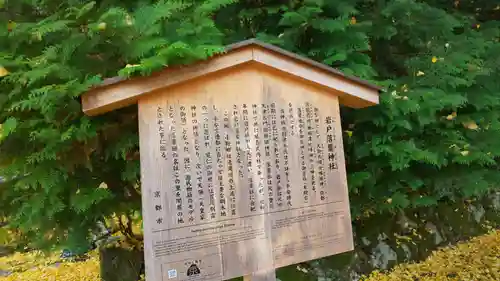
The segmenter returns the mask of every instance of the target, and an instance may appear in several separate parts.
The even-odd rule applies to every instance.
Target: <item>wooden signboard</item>
[[[353,250],[353,244],[338,102],[356,108],[377,104],[379,89],[359,80],[345,77],[337,71],[251,39],[230,47],[225,54],[191,66],[166,70],[150,77],[110,82],[83,95],[83,110],[90,115],[100,114],[133,103],[138,103],[139,117],[142,190],[145,239],[146,278],[151,281],[223,280],[250,274],[261,274],[261,279],[272,279],[275,268]]]

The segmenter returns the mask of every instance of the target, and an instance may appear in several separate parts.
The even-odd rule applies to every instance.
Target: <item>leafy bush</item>
[[[74,1],[44,0],[39,1],[0,1],[0,174],[4,180],[0,184],[0,217],[8,217],[10,227],[22,230],[35,247],[46,248],[63,244],[75,252],[82,253],[89,248],[90,233],[98,231],[97,225],[113,216],[132,218],[140,208],[137,114],[134,107],[99,118],[83,117],[79,95],[105,77],[118,75],[148,74],[167,65],[185,63],[206,58],[221,49],[223,34],[214,26],[212,14],[234,0],[184,1]],[[123,223],[125,233],[131,233],[130,224]]]
[[[467,242],[457,244],[456,246],[442,249],[436,251],[426,260],[420,263],[414,264],[405,264],[397,266],[394,270],[389,273],[374,272],[367,278],[362,281],[441,281],[450,280],[461,281],[465,280],[484,281],[500,280],[500,231],[495,231],[488,235],[475,238]]]
[[[389,91],[381,96],[381,105],[367,110],[342,111],[350,198],[354,218],[418,207],[432,206],[447,200],[462,201],[498,188],[500,148],[500,7],[497,0],[470,1],[412,0],[365,1],[359,0],[291,0],[247,1],[225,0],[118,0],[96,1],[72,0],[0,1],[0,175],[7,180],[0,185],[0,217],[8,217],[11,227],[20,230],[39,246],[69,245],[74,252],[84,252],[88,247],[89,234],[98,223],[114,215],[130,217],[140,210],[141,202],[138,152],[137,109],[131,107],[93,118],[83,116],[79,99],[82,93],[106,77],[149,74],[164,67],[204,59],[220,51],[223,45],[248,38],[255,37],[386,87]]]

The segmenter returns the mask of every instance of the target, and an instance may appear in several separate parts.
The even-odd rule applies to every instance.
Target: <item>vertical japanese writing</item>
[[[329,170],[334,170],[338,169],[337,162],[336,147],[335,143],[336,139],[334,131],[334,124],[333,126],[334,121],[333,117],[329,116],[327,117],[326,118],[326,136],[327,140],[328,158],[328,164]]]
[[[305,111],[303,107],[297,107],[297,115],[299,131],[300,153],[300,164],[301,174],[303,185],[303,198],[305,203],[309,202],[309,195],[307,177],[307,171],[305,157],[306,152],[305,135],[305,121],[306,117],[305,115]]]
[[[223,158],[222,144],[223,140],[221,134],[221,128],[220,130],[221,123],[217,114],[213,114],[214,125],[215,141],[216,153],[217,175],[217,181],[219,189],[219,195],[220,217],[227,217],[227,199],[225,194],[224,175],[224,164],[225,162]],[[216,111],[215,105],[213,110]]]
[[[210,150],[211,146],[210,129],[209,125],[211,121],[209,117],[209,111],[208,113],[209,108],[205,105],[202,106],[203,126],[203,136],[205,152],[204,158],[204,162],[206,174],[206,178],[207,186],[209,194],[209,210],[211,219],[215,219],[216,215],[215,200],[215,195],[213,177],[213,156]]]
[[[230,121],[229,112],[226,110],[224,113],[224,141],[227,177],[228,181],[229,195],[229,212],[231,216],[236,216],[236,193],[234,177],[233,168],[233,158],[231,140],[229,135],[231,122]]]
[[[264,176],[262,170],[262,158],[260,146],[261,146],[261,140],[259,119],[260,113],[258,109],[258,104],[252,104],[253,130],[253,136],[255,148],[255,162],[256,172],[258,179],[258,188],[257,186],[258,193],[259,209],[264,212],[265,208],[265,200],[264,196],[265,192],[264,181]]]
[[[289,177],[289,166],[288,145],[289,147],[288,141],[287,118],[286,112],[284,108],[281,108],[280,111],[281,138],[282,147],[283,161],[284,179],[281,179],[281,174],[277,174],[277,203],[278,207],[283,207],[283,186],[286,186],[287,206],[291,207],[291,189]],[[288,195],[290,197],[288,200]]]
[[[296,127],[295,120],[294,108],[292,103],[289,103],[288,106],[289,106],[288,111],[289,115],[290,127],[290,131],[289,131],[291,136],[295,136]]]
[[[315,129],[313,126],[313,109],[311,104],[307,101],[306,106],[307,133],[308,155],[309,163],[310,185],[313,193],[317,192],[316,191],[316,185],[315,164],[315,157],[316,149],[313,142],[313,136]]]
[[[246,151],[244,152],[246,157],[245,161],[247,165],[247,177],[249,197],[250,207],[250,211],[253,212],[257,211],[256,202],[256,197],[253,180],[252,175],[252,157],[250,147],[251,147],[250,142],[249,116],[248,108],[246,104],[243,104],[242,117],[243,121],[245,144]]]
[[[179,159],[178,142],[176,134],[177,128],[176,129],[177,118],[174,106],[170,105],[169,108],[169,117],[172,123],[171,130],[170,129],[171,135],[171,145],[173,168],[172,166],[173,176],[173,182],[176,206],[176,216],[178,224],[184,224],[183,203],[181,192],[180,167]]]
[[[272,163],[275,169],[275,174],[276,185],[277,191],[280,192],[282,188],[281,183],[281,178],[280,169],[281,171],[280,162],[280,151],[279,146],[280,140],[278,130],[279,125],[277,119],[277,108],[274,102],[270,106],[270,110],[271,128],[273,148],[273,152],[275,159],[274,163]],[[281,202],[278,202],[278,206],[281,206]]]
[[[188,130],[186,106],[180,106],[181,127],[182,131],[183,151],[184,159],[183,157],[184,182],[186,193],[187,204],[188,222],[192,223],[195,220],[194,215],[193,186],[192,185],[192,175],[191,171],[192,167],[192,161],[190,153],[190,142],[188,138]]]
[[[161,193],[159,190],[155,190],[154,192],[153,190],[153,197],[155,201],[156,202],[161,201]],[[158,224],[162,224],[163,222],[163,216],[160,215],[162,214],[157,214],[156,219],[156,223]],[[162,208],[161,202],[160,204],[155,204],[155,209],[157,212],[161,212]]]
[[[159,106],[157,108],[157,120],[159,135],[159,150],[162,157],[162,158],[167,159],[167,142],[165,134],[164,121],[164,115],[163,108]]]
[[[240,114],[239,109],[237,105],[233,105],[233,118],[235,133],[236,154],[236,161],[238,165],[238,177],[243,180],[244,176],[242,166],[242,151],[241,147],[240,130]]]
[[[338,169],[336,129],[336,117],[322,115],[319,108],[310,102],[299,103],[289,102],[282,104],[271,102],[254,104],[235,104],[221,110],[212,105],[170,104],[156,107],[156,127],[159,137],[155,143],[157,158],[169,159],[168,172],[170,176],[167,186],[169,205],[162,201],[167,199],[160,187],[152,190],[152,208],[156,227],[164,228],[167,221],[166,213],[171,212],[172,218],[167,220],[179,225],[199,223],[242,215],[276,211],[329,200],[327,187],[330,182],[335,183],[335,174],[329,172]],[[241,210],[237,203],[244,204]]]
[[[318,176],[320,200],[325,202],[326,198],[326,194],[325,189],[326,185],[325,182],[324,157],[324,145],[322,141],[318,141],[317,147],[317,151],[316,156],[317,156]],[[319,140],[322,140],[322,136],[320,134],[320,124],[319,109],[316,107],[314,107],[314,118],[316,138]]]
[[[262,122],[263,134],[264,152],[265,162],[266,178],[268,198],[268,204],[270,210],[274,209],[274,204],[275,204],[274,200],[273,189],[273,176],[272,161],[270,145],[270,138],[271,128],[269,110],[269,106],[265,104],[262,104]]]
[[[286,196],[286,203],[288,207],[292,207],[292,191],[290,182],[289,167],[289,163],[288,152],[285,159],[284,157],[285,173],[285,175],[287,179]],[[289,103],[288,106],[289,106],[288,110],[290,126],[289,134],[291,138],[295,137],[296,133],[296,125],[295,118],[294,107],[292,103]]]
[[[165,134],[164,123],[164,110],[161,106],[157,106],[157,120],[159,136],[159,150],[162,158],[167,159],[167,142]],[[153,203],[156,214],[156,220],[157,224],[163,224],[163,209],[161,192],[158,188],[153,191]]]
[[[197,118],[197,108],[194,104],[191,108],[192,125],[194,148],[195,160],[194,158],[195,165],[194,163],[196,174],[196,188],[198,195],[199,213],[200,211],[199,217],[202,222],[206,218],[204,200],[203,177],[202,163],[200,151],[200,131],[199,122]]]

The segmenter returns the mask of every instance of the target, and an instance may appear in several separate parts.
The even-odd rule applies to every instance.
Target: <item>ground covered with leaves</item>
[[[147,76],[162,69],[205,59],[223,51],[223,46],[251,38],[256,38],[383,87],[379,106],[353,110],[343,107],[340,119],[347,174],[352,218],[361,219],[377,214],[391,215],[402,210],[435,207],[442,202],[458,202],[482,196],[498,189],[500,157],[500,8],[499,0],[396,0],[378,1],[356,0],[268,0],[264,1],[206,0],[112,0],[100,1],[78,0],[0,0],[0,174],[4,181],[0,186],[0,217],[7,218],[9,228],[17,229],[29,238],[31,248],[64,247],[76,253],[84,252],[89,246],[88,237],[99,231],[98,222],[115,215],[131,216],[141,211],[140,167],[137,106],[132,106],[97,117],[84,116],[80,96],[107,77]],[[139,240],[125,223],[121,230],[133,239]]]
[[[400,265],[389,273],[375,272],[363,281],[413,281],[417,280],[421,281],[432,280],[436,281],[445,280],[465,280],[484,281],[500,280],[500,231],[495,231],[489,234],[475,238],[452,247],[437,250],[426,260],[420,263]],[[33,252],[24,254],[17,254],[6,257],[0,258],[0,271],[12,273],[6,277],[0,277],[0,281],[26,281],[30,280],[47,281],[51,280],[70,281],[99,281],[99,260],[96,253],[91,253],[90,258],[84,262],[64,262],[55,255],[46,256],[39,252]]]
[[[450,280],[463,281],[467,280],[482,281],[487,281],[500,280],[500,232],[498,230],[490,234],[475,238],[467,242],[460,243],[453,247],[446,248],[435,251],[428,259],[422,262],[413,264],[404,264],[397,266],[394,270],[389,273],[374,272],[367,278],[363,281],[424,281],[431,280],[435,281]]]
[[[28,253],[18,253],[6,257],[0,258],[0,272],[11,275],[4,277],[0,277],[2,281],[51,281],[55,280],[60,281],[100,281],[99,270],[100,265],[97,253],[91,253],[90,258],[83,262],[72,262],[64,261],[57,255],[46,255],[39,251]]]

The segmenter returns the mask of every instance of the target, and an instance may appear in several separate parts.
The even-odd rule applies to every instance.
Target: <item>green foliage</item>
[[[365,110],[343,109],[342,113],[349,185],[351,193],[352,206],[355,217],[368,213],[394,211],[403,208],[434,205],[443,200],[461,200],[483,194],[496,187],[498,181],[497,162],[500,151],[499,116],[500,87],[498,83],[500,50],[499,7],[492,1],[477,3],[402,0],[384,1],[292,1],[287,6],[278,1],[264,4],[241,1],[237,7],[231,7],[231,16],[222,11],[217,23],[230,29],[230,40],[240,40],[246,37],[257,37],[338,68],[347,74],[355,75],[385,87],[387,91],[381,95],[381,105]],[[240,25],[235,24],[236,18],[240,19]]]
[[[82,251],[88,247],[89,233],[96,228],[96,223],[114,215],[129,215],[140,208],[138,142],[135,108],[127,109],[102,117],[91,119],[82,115],[79,95],[105,78],[119,74],[125,76],[140,74],[145,75],[172,64],[188,63],[205,58],[221,51],[223,35],[215,26],[212,18],[215,11],[231,4],[233,0],[191,1],[69,1],[7,1],[0,13],[0,64],[5,74],[0,79],[1,134],[0,173],[6,180],[0,188],[0,215],[9,216],[10,227],[18,228],[40,246],[64,245]]]
[[[116,1],[41,0],[37,1],[5,1],[0,11],[0,124],[0,173],[6,180],[0,188],[0,216],[10,217],[10,225],[47,244],[82,244],[96,224],[114,215],[128,217],[140,210],[139,168],[136,107],[131,107],[90,119],[82,115],[79,95],[106,77],[146,75],[170,65],[190,63],[220,53],[223,45],[254,37],[309,57],[385,87],[380,106],[361,110],[342,109],[348,175],[354,218],[375,213],[394,212],[399,209],[433,205],[446,200],[461,200],[483,194],[497,187],[500,150],[500,43],[500,9],[494,1],[427,1],[405,0],[373,1],[348,0],[330,1],[313,0],[299,1],[194,0],[188,1]]]
[[[495,81],[500,73],[496,60],[500,51],[498,22],[492,16],[487,22],[479,23],[472,10],[462,11],[452,6],[444,7],[440,3],[408,1],[389,1],[380,10],[383,16],[376,19],[377,30],[371,39],[374,47],[374,66],[381,77],[391,78],[389,91],[382,96],[382,104],[377,108],[344,114],[344,124],[353,131],[352,137],[347,140],[347,152],[350,171],[364,171],[364,180],[356,189],[355,212],[361,214],[363,209],[392,210],[409,206],[427,206],[446,199],[459,200],[480,195],[496,187],[498,179],[497,164],[499,153],[499,84]]]

